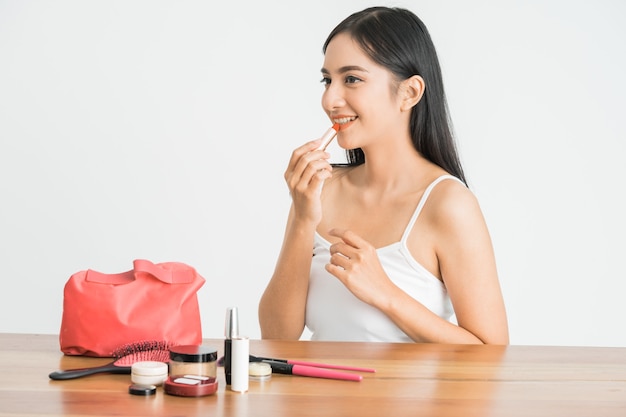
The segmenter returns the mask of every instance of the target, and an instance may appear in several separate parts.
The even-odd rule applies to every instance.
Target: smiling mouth
[[[338,123],[341,125],[355,120],[358,118],[355,116],[353,117],[345,117],[333,119],[333,122]]]

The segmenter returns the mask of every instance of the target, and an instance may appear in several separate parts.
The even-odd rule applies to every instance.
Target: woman
[[[308,142],[293,152],[284,176],[293,200],[276,269],[259,303],[259,318],[263,338],[300,339],[306,324],[315,340],[508,344],[508,327],[491,240],[477,200],[468,189],[449,126],[442,78],[435,49],[425,26],[412,12],[400,8],[372,7],[349,16],[332,31],[324,45],[322,105],[332,123],[339,123],[338,144],[348,151],[349,167],[330,166],[328,153],[318,149],[321,140]]]

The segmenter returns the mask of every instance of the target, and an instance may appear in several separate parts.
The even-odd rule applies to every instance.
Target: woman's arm
[[[316,150],[321,140],[316,140],[302,146],[294,151],[284,176],[290,191],[293,201],[289,214],[283,242],[274,273],[260,300],[258,312],[262,338],[299,339],[304,328],[306,304],[315,230],[322,217],[321,194],[324,181],[331,177],[332,168],[327,160],[330,155],[322,151]]]
[[[406,294],[399,294],[389,298],[386,312],[414,339],[432,342],[451,343],[467,343],[508,344],[509,340],[506,312],[497,273],[494,251],[488,229],[475,195],[467,188],[454,181],[447,181],[438,185],[431,194],[420,216],[423,223],[434,252],[435,266],[448,291],[457,318],[458,326],[442,319],[429,312],[422,306],[411,302]]]
[[[305,320],[305,311],[308,289],[310,270],[312,260],[313,238],[315,231],[315,225],[296,221],[292,208],[289,215],[283,243],[274,273],[260,300],[259,307],[259,316],[262,338],[267,339],[299,339],[304,328]]]
[[[505,307],[497,272],[495,257],[490,234],[478,202],[475,196],[469,189],[449,184],[438,193],[433,193],[433,206],[436,210],[431,211],[433,227],[436,231],[435,250],[439,263],[440,272],[453,304],[459,326],[472,334],[484,344],[509,344],[508,326]]]
[[[420,216],[420,222],[427,225],[420,235],[420,244],[424,244],[424,237],[431,243],[435,268],[446,286],[458,320],[458,326],[436,315],[393,283],[385,273],[379,261],[374,247],[354,233],[344,230],[335,230],[330,233],[343,241],[331,247],[331,262],[326,269],[338,278],[361,300],[381,310],[414,341],[442,343],[479,343],[508,344],[508,330],[506,314],[498,280],[491,241],[481,211],[473,194],[463,186],[455,183],[441,184],[433,192]]]

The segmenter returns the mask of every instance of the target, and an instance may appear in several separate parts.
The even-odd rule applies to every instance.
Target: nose
[[[336,83],[330,83],[326,88],[323,93],[321,103],[324,110],[329,113],[340,108],[345,105],[345,100],[342,89],[340,84]]]

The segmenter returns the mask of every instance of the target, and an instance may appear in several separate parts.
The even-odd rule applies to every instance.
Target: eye
[[[331,84],[331,79],[328,77],[323,77],[320,81],[325,87]]]
[[[363,80],[355,76],[346,76],[345,81],[346,84],[354,84],[358,83],[362,81]]]

